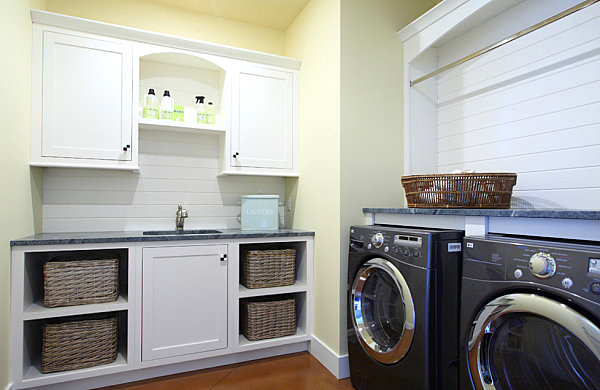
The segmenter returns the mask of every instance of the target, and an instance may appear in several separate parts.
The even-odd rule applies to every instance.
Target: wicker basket
[[[283,297],[277,298],[269,297],[267,298],[257,298],[242,300],[240,303],[240,326],[242,334],[250,341],[252,341],[286,336],[296,334],[296,322],[295,297]]]
[[[118,342],[118,319],[116,314],[92,318],[72,320],[67,322],[47,323],[42,326],[42,372],[46,373],[86,368],[114,362],[117,356]]]
[[[510,207],[512,188],[516,183],[517,175],[513,173],[462,173],[458,174],[447,174],[415,175],[401,177],[407,200],[408,207],[415,208],[487,208],[494,209]]]
[[[78,256],[65,256],[55,258],[43,264],[44,284],[44,304],[48,307],[69,306],[87,304],[111,302],[116,300],[119,294],[119,255],[102,257]]]
[[[240,283],[248,288],[260,288],[282,286],[290,285],[294,284],[295,276],[295,265],[296,249],[270,249],[268,250],[246,250],[242,251],[242,255],[240,271]]]

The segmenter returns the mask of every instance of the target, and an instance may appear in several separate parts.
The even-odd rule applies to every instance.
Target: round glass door
[[[567,306],[553,300],[533,294],[509,294],[493,300],[483,308],[473,322],[468,343],[468,366],[476,389],[521,390],[541,389],[556,390],[598,389],[600,385],[600,329],[585,317]]]
[[[353,283],[351,300],[354,326],[364,350],[376,360],[385,364],[392,364],[401,360],[406,354],[411,346],[414,334],[414,305],[407,283],[397,268],[389,261],[379,258],[368,260],[359,271]]]

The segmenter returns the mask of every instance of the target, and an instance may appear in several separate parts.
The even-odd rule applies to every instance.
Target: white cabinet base
[[[312,310],[313,236],[290,236],[207,240],[119,242],[95,244],[13,246],[11,278],[11,373],[12,389],[77,389],[102,387],[154,377],[236,363],[256,359],[308,350],[312,332]],[[41,325],[51,319],[83,314],[88,315],[103,312],[118,312],[120,317],[119,332],[119,354],[116,362],[83,369],[43,374],[39,367],[41,352]],[[118,252],[121,258],[120,277],[121,294],[115,302],[66,307],[48,308],[43,306],[43,263],[52,258],[74,253],[73,251],[95,254],[99,251]],[[256,341],[247,341],[239,330],[239,301],[250,297],[282,295],[291,294],[296,298],[296,331],[294,335]],[[239,284],[240,251],[246,248],[268,248],[274,244],[296,249],[296,280],[293,285],[272,288],[248,289]],[[204,307],[201,313],[193,310]]]

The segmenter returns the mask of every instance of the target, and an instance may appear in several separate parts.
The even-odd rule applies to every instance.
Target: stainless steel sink
[[[145,231],[144,230],[143,235],[180,235],[185,234],[183,235],[204,234],[213,234],[222,233],[221,231],[217,230],[185,230],[181,231],[173,230],[158,230],[156,231]]]

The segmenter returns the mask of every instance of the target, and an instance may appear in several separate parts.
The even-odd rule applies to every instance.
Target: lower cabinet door
[[[142,359],[144,361],[204,352],[227,348],[227,245],[200,245],[194,246],[143,248],[142,273]]]

